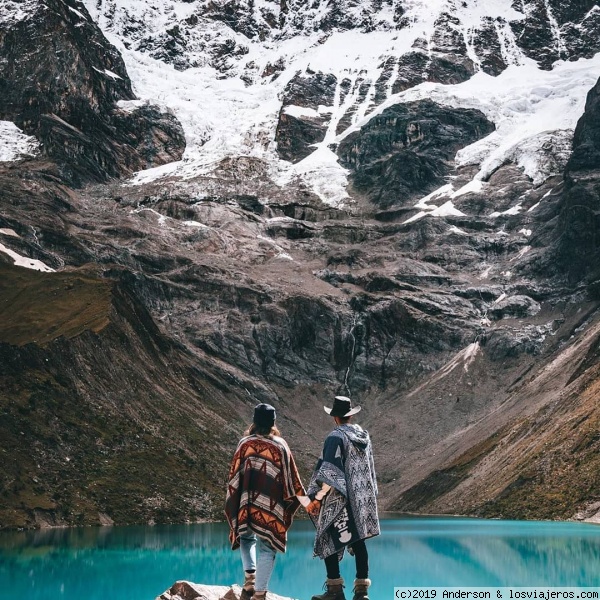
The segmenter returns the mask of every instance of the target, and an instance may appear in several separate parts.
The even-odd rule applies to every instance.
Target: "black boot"
[[[353,600],[369,600],[368,589],[371,584],[371,580],[367,578],[365,579],[355,579],[354,584],[354,593]]]
[[[312,600],[345,600],[345,597],[343,589],[344,587],[344,581],[342,577],[335,579],[327,579],[325,583],[326,592],[324,594],[316,595],[312,596]]]

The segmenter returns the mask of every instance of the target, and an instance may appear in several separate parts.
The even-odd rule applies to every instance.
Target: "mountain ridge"
[[[53,310],[45,334],[22,345],[16,329],[0,330],[3,354],[14,359],[2,380],[22,387],[4,398],[3,413],[17,458],[1,484],[9,509],[0,526],[100,522],[168,522],[217,516],[228,458],[255,401],[273,402],[303,472],[309,472],[329,425],[321,407],[334,393],[352,394],[374,439],[384,508],[563,519],[594,500],[592,485],[573,486],[553,513],[550,502],[526,507],[527,495],[543,488],[538,475],[555,467],[529,444],[525,463],[505,470],[500,447],[522,452],[514,433],[528,437],[528,419],[563,431],[552,407],[575,390],[595,385],[596,273],[587,258],[597,252],[595,207],[597,88],[584,98],[600,77],[595,5],[541,1],[513,3],[377,3],[374,20],[362,3],[340,2],[314,9],[266,2],[260,4],[179,2],[151,13],[145,3],[65,1],[58,12],[68,41],[82,28],[93,28],[105,56],[122,53],[123,67],[66,71],[52,109],[25,125],[19,89],[39,76],[21,56],[40,49],[30,35],[0,67],[0,82],[13,81],[14,102],[0,114],[40,141],[39,154],[18,159],[24,139],[7,127],[11,161],[0,162],[0,256],[8,262],[34,263],[48,280],[91,278],[114,291],[97,331],[70,331]],[[44,433],[41,452],[53,457],[81,445],[78,461],[106,494],[89,497],[54,457],[33,487],[26,478],[37,468],[22,453],[36,432],[15,436],[28,419],[39,429],[38,411],[64,410],[66,426]],[[95,460],[87,430],[76,410],[101,397],[97,415],[107,448],[129,448],[105,470]],[[70,124],[69,90],[97,90],[86,110],[95,118]],[[570,369],[533,399],[529,386],[562,356]],[[0,1],[21,27],[48,27],[35,11],[19,13],[14,2]],[[178,497],[164,493],[178,475],[192,481],[199,471],[200,491]],[[61,349],[50,359],[51,372],[28,373],[25,363],[44,363],[49,348]],[[55,400],[44,407],[39,385],[46,377]],[[102,420],[114,398],[120,398],[111,428]],[[83,139],[99,140],[108,153],[87,152]],[[582,464],[592,459],[594,440],[577,454]],[[145,487],[148,467],[158,460],[164,466]],[[0,19],[0,45],[14,25]],[[129,404],[148,417],[129,422]],[[569,455],[557,446],[557,470]],[[59,63],[45,62],[48,78]],[[110,92],[115,81],[127,90]]]

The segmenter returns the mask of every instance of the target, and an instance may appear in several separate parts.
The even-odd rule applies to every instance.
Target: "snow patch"
[[[507,215],[515,215],[519,214],[522,209],[522,204],[520,203],[510,208],[505,211],[504,211],[500,214]]]
[[[51,268],[41,261],[20,255],[7,247],[0,243],[0,251],[6,254],[12,258],[15,266],[17,266],[44,272],[54,272],[55,270]]]
[[[466,215],[456,208],[450,200],[438,207],[433,206],[429,206],[426,208],[433,209],[429,212],[419,211],[417,214],[403,222],[404,225],[418,220],[426,216],[442,217],[447,216],[464,216]]]
[[[450,361],[436,373],[434,380],[438,380],[450,374],[453,370],[462,365],[465,372],[468,372],[469,366],[472,364],[480,350],[479,342],[475,341],[462,350]]]
[[[483,191],[485,185],[483,181],[475,179],[451,194],[450,197],[454,199],[463,195],[471,193],[479,193]]]
[[[480,273],[479,278],[480,279],[487,279],[489,276],[493,268],[492,266],[489,266]]]
[[[259,235],[256,237],[262,241],[266,242],[275,248],[279,253],[273,258],[293,261],[292,256],[287,253],[283,248],[271,239],[261,235]]]
[[[104,73],[108,76],[114,79],[117,79],[121,80],[122,78],[117,74],[107,69],[104,69]]]
[[[34,156],[38,154],[40,149],[39,142],[33,137],[25,134],[13,123],[9,121],[0,121],[0,162],[8,162],[15,161],[28,156]]]
[[[130,214],[139,214],[143,212],[149,212],[154,215],[158,217],[158,223],[161,227],[165,227],[168,217],[151,208],[144,207],[142,208],[134,209],[130,211]]]
[[[210,227],[202,223],[196,221],[190,220],[182,222],[184,225],[189,227],[205,229],[210,229]]]
[[[284,114],[286,114],[296,118],[308,117],[313,118],[317,118],[321,115],[318,111],[307,107],[303,107],[292,105],[286,105],[283,110]]]
[[[349,196],[346,190],[348,183],[348,171],[340,165],[335,154],[328,148],[321,145],[317,150],[301,161],[295,164],[285,163],[279,166],[279,171],[274,171],[272,176],[274,181],[282,187],[298,181],[310,182],[312,190],[317,194],[324,203],[335,207],[339,207],[347,203]]]
[[[453,192],[453,188],[452,184],[446,184],[423,198],[415,205],[415,208],[426,210],[431,210],[437,208],[434,206],[430,206],[429,202],[439,197],[447,196]]]
[[[40,2],[36,0],[0,0],[0,25],[11,25],[27,19],[34,15],[40,8]]]
[[[445,184],[430,194],[422,198],[413,206],[420,211],[402,223],[405,224],[416,221],[426,216],[442,217],[447,216],[465,216],[462,212],[456,208],[451,200],[449,200],[439,206],[428,204],[433,201],[445,197],[453,198],[477,189],[481,189],[481,184],[472,182],[455,192],[453,188],[452,184]],[[454,231],[469,235],[455,227]]]
[[[272,223],[283,222],[292,223],[297,222],[297,220],[291,217],[285,216],[279,216],[275,217],[271,217],[264,220],[268,223]]]
[[[459,235],[468,236],[469,234],[463,230],[455,226],[451,226],[448,231],[452,233],[455,233]]]
[[[462,361],[463,359],[463,367],[465,372],[468,372],[470,366],[475,359],[480,349],[480,346],[478,342],[474,342],[467,347],[463,352]]]
[[[444,378],[457,368],[462,365],[465,373],[467,373],[470,367],[475,360],[481,349],[479,342],[475,341],[456,354],[449,362],[433,374],[433,377],[408,394],[408,398],[419,392],[428,385],[436,382]],[[485,324],[485,320],[489,325],[489,320],[483,318],[481,322]]]
[[[495,218],[504,215],[518,215],[522,209],[522,205],[523,204],[519,203],[518,204],[504,211],[500,212],[495,211],[489,214],[491,215],[488,216]]]
[[[67,6],[67,7],[70,11],[78,16],[83,19],[87,21],[88,20],[86,16],[81,12],[75,9],[68,5]]]
[[[531,246],[523,246],[525,247],[521,248],[518,254],[512,258],[511,258],[509,262],[512,262],[521,258],[527,253],[531,250]]]
[[[122,79],[120,76],[113,72],[107,69],[99,69],[95,67],[93,67],[94,70],[100,73],[109,77],[114,80],[117,79]]]
[[[126,112],[133,112],[142,107],[150,103],[146,100],[147,101],[141,100],[121,100],[117,102],[117,106],[122,110]]]

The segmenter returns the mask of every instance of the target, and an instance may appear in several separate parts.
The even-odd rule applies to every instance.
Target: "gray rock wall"
[[[128,111],[120,110],[116,104],[119,100],[134,100],[130,81],[120,54],[106,39],[83,5],[77,2],[50,1],[46,3],[34,2],[31,14],[14,22],[8,19],[0,23],[0,53],[3,58],[0,68],[0,119],[12,121],[27,133],[36,136],[42,144],[42,153],[58,162],[63,177],[71,184],[79,185],[87,181],[101,181],[180,158],[186,145],[182,128],[173,116],[150,106]]]

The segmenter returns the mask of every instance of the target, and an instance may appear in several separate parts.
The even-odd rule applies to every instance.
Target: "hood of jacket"
[[[367,431],[363,429],[358,425],[354,424],[345,424],[338,426],[338,429],[343,432],[346,437],[357,447],[364,450],[368,446],[369,442],[369,435]]]

